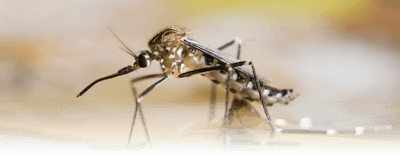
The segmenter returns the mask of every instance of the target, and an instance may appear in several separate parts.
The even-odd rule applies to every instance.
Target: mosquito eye
[[[150,57],[149,55],[145,53],[141,53],[138,57],[138,63],[140,67],[144,68],[150,65]]]

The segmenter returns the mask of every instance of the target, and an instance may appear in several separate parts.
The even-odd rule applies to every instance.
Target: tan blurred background
[[[125,146],[134,106],[128,82],[131,78],[162,71],[156,62],[148,69],[143,69],[125,76],[102,82],[95,86],[80,98],[76,98],[77,94],[93,80],[110,74],[134,62],[134,58],[117,48],[122,46],[109,31],[108,26],[132,49],[136,51],[148,49],[146,42],[159,30],[171,25],[176,25],[195,30],[195,36],[190,37],[205,44],[217,47],[238,36],[244,41],[242,58],[253,61],[259,73],[273,80],[279,88],[293,88],[300,96],[296,101],[288,106],[276,106],[271,109],[273,119],[284,119],[289,123],[288,128],[296,128],[302,118],[307,117],[312,120],[312,129],[341,129],[348,130],[357,127],[371,129],[375,127],[390,126],[393,132],[399,129],[400,117],[399,97],[400,91],[400,3],[394,0],[354,0],[350,2],[337,0],[316,1],[312,0],[298,1],[294,0],[284,1],[273,0],[265,1],[183,1],[179,0],[163,1],[113,1],[109,0],[83,1],[0,1],[0,124],[2,136],[0,144],[4,150],[15,149],[40,143],[61,146],[69,145],[96,146]],[[200,76],[185,79],[170,79],[146,96],[143,105],[145,116],[148,120],[149,130],[154,140],[182,130],[194,124],[207,122],[210,81]],[[218,94],[219,116],[223,114],[224,91],[220,89]],[[140,92],[157,80],[150,80],[137,85]],[[138,139],[145,138],[139,125],[135,130]],[[235,56],[235,46],[225,51]],[[254,104],[257,108],[261,109],[261,104]],[[391,136],[397,140],[399,136]]]

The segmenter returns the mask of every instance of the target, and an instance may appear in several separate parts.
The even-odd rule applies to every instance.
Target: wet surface
[[[217,119],[212,122],[207,122],[208,104],[164,104],[145,103],[144,113],[152,142],[148,144],[139,118],[134,129],[131,145],[127,149],[126,144],[133,112],[132,103],[98,103],[66,102],[44,103],[22,102],[20,103],[2,103],[0,137],[1,135],[0,147],[3,152],[14,152],[26,150],[43,152],[49,148],[55,151],[103,151],[165,151],[178,152],[183,149],[189,151],[202,150],[210,152],[240,150],[244,151],[281,150],[306,150],[339,151],[346,152],[350,150],[363,152],[368,151],[394,151],[399,149],[398,144],[400,140],[399,133],[395,126],[391,128],[379,127],[374,130],[364,130],[361,134],[357,134],[355,130],[344,130],[336,127],[334,134],[327,134],[327,129],[303,129],[299,127],[279,127],[282,129],[272,136],[268,123],[262,122],[261,117],[246,117],[244,110],[236,112],[233,117],[237,117],[237,113],[243,117],[240,122],[234,119],[227,133],[227,145],[223,145],[225,135],[222,128],[222,120],[223,109],[222,105],[217,105]],[[285,118],[278,115],[272,110],[271,114],[278,118]],[[239,124],[251,123],[253,127]]]

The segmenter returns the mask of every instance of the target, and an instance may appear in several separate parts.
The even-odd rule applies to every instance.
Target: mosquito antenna
[[[127,50],[123,49],[123,50],[132,56],[136,59],[137,59],[137,57],[134,53],[134,52],[129,49],[118,37],[113,31],[110,27],[109,29],[110,31],[118,40]]]
[[[82,96],[83,94],[93,86],[99,82],[109,79],[114,78],[118,76],[124,75],[129,73],[135,70],[137,70],[132,66],[128,66],[126,67],[125,67],[121,69],[116,73],[110,75],[102,78],[100,78],[94,81],[81,91],[77,96],[78,97]]]
[[[137,55],[133,54],[127,50],[121,47],[118,48],[124,51],[130,55],[134,57]]]

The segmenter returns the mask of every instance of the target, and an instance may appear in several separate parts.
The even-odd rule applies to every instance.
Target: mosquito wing
[[[239,60],[229,55],[211,47],[202,44],[194,40],[187,38],[181,39],[183,43],[200,51],[204,54],[206,54],[214,58],[220,62],[218,63],[225,64],[239,62]],[[250,77],[254,80],[254,76],[250,66],[241,66],[233,68],[237,71]],[[274,86],[274,83],[269,79],[263,76],[258,74],[258,77],[261,82],[266,85],[270,86]]]

